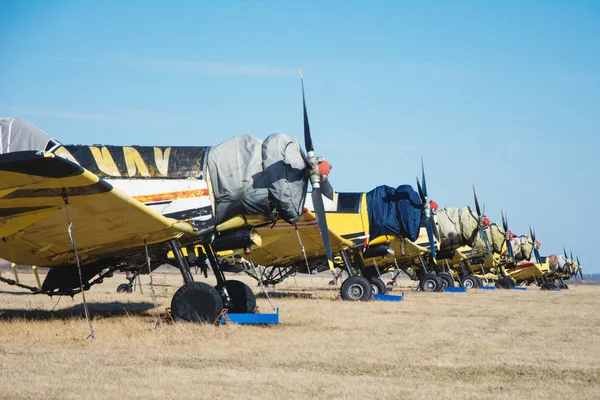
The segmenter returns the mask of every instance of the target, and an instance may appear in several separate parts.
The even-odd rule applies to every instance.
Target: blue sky
[[[309,114],[316,150],[333,164],[332,181],[338,191],[366,191],[378,185],[413,184],[421,154],[425,158],[429,193],[441,206],[472,204],[471,185],[475,185],[491,219],[499,220],[501,208],[507,213],[512,230],[520,234],[535,224],[543,254],[561,251],[563,243],[578,254],[588,271],[600,272],[600,265],[594,261],[600,218],[595,210],[600,195],[598,143],[600,118],[600,1],[336,1],[318,2],[102,1],[0,1],[4,16],[0,25],[0,115],[27,119],[65,143],[99,144],[198,145],[217,144],[236,134],[249,133],[261,138],[278,131],[302,138],[302,114],[298,69],[304,70]]]

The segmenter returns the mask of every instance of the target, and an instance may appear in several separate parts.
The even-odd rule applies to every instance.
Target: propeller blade
[[[424,167],[423,157],[421,157],[422,169],[422,188],[423,194],[426,198],[428,196],[427,191],[425,174]]]
[[[321,181],[321,186],[322,194],[329,199],[333,201],[334,197],[334,190],[329,180],[328,179],[323,181]]]
[[[482,241],[483,241],[488,252],[488,254],[492,262],[494,261],[493,252],[491,248],[485,228],[480,227],[479,232],[480,237]]]
[[[428,235],[430,247],[431,254],[434,261],[436,260],[436,249],[434,237],[434,230],[433,225],[435,225],[434,221],[432,216],[428,218],[427,218],[425,222],[426,222],[426,230]]]
[[[563,244],[563,249],[565,260],[569,259],[568,258],[566,251],[566,249],[564,245]]]
[[[317,217],[318,226],[320,231],[326,254],[328,262],[329,269],[333,272],[335,272],[335,268],[333,262],[333,257],[331,249],[329,234],[326,217],[324,205],[321,193],[321,189],[318,187],[314,188],[311,194],[313,203],[314,210]]]
[[[303,82],[302,71],[300,71],[301,84],[302,90],[303,109],[304,127],[305,145],[307,153],[307,157],[313,169],[310,176],[310,180],[312,187],[312,191],[311,195],[316,216],[328,263],[329,268],[334,274],[335,270],[330,242],[329,233],[322,195],[321,182],[321,177],[317,167],[317,161],[314,152],[314,148],[311,136],[309,123],[306,106],[304,86]]]
[[[439,243],[441,241],[441,237],[438,229],[434,219],[433,220],[433,216],[432,218],[432,222],[433,230],[435,232],[433,232],[435,236]]]
[[[424,206],[426,202],[426,199],[421,185],[419,180],[418,176],[416,177],[417,183],[417,187],[420,198],[423,204]]]
[[[534,247],[534,253],[536,260],[537,264],[541,264],[541,258],[539,252],[539,250],[538,249]]]
[[[531,238],[533,242],[535,248],[535,236],[532,230],[531,224],[529,227],[530,235]]]
[[[481,213],[481,211],[477,197],[474,185],[473,188],[473,192],[475,204],[477,215],[478,219],[482,214]]]
[[[509,237],[509,232],[507,220],[503,212],[503,210],[501,210],[502,223],[504,231],[505,231],[505,238],[507,245],[507,251],[510,258],[516,263],[512,246],[512,244]]]
[[[310,127],[307,112],[303,80],[302,71],[300,71],[301,84],[302,88],[303,111],[304,121],[304,127],[305,147],[307,152],[313,152],[314,150],[310,131]]]

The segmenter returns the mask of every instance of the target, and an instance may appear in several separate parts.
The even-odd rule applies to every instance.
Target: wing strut
[[[95,335],[93,327],[91,321],[87,302],[84,289],[82,274],[81,265],[76,244],[72,232],[72,222],[69,209],[69,204],[67,195],[65,187],[62,190],[62,196],[65,206],[67,216],[68,224],[68,235],[74,251],[74,254],[78,271],[81,291],[83,300],[85,315],[90,329],[90,333],[86,339],[90,338],[95,341]]]
[[[151,264],[151,259],[148,250],[147,242],[144,238],[144,245],[149,276],[150,278],[151,296],[154,304],[156,323],[155,328],[159,328],[161,325],[161,321],[159,309],[158,307],[156,294],[153,282],[153,278]]]

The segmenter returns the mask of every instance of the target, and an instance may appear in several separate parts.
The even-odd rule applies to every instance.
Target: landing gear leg
[[[129,282],[130,283],[126,283],[120,284],[117,288],[117,293],[132,293],[136,276],[136,274],[129,271],[128,270],[126,277]]]
[[[233,280],[226,280],[224,273],[220,268],[218,261],[210,245],[205,245],[204,248],[208,259],[214,274],[217,280],[216,290],[220,293],[223,303],[230,313],[250,313],[254,311],[256,307],[256,297],[250,287],[241,281]]]

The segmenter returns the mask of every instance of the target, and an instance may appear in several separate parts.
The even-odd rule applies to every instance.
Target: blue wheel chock
[[[262,325],[271,324],[279,324],[279,308],[277,308],[275,313],[270,314],[248,313],[229,313],[224,316],[220,318],[220,324],[225,324],[229,322],[240,324],[258,324]]]
[[[465,287],[446,287],[442,289],[444,292],[453,293],[462,293],[467,292],[467,288]]]
[[[403,291],[401,295],[397,295],[377,294],[373,294],[373,299],[379,301],[387,301],[398,302],[404,300],[404,293]]]
[[[494,286],[480,286],[479,289],[486,290],[496,290],[496,287]]]
[[[513,290],[520,290],[522,291],[527,290],[527,287],[517,286],[516,286],[511,289]]]

